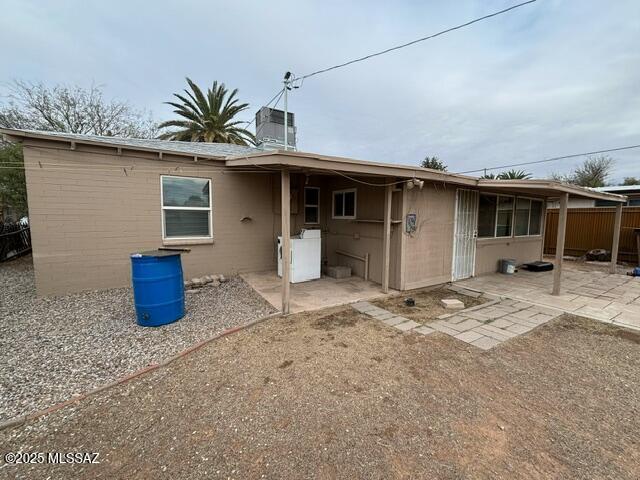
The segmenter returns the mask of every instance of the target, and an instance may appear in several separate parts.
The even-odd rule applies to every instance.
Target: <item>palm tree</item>
[[[236,115],[249,107],[247,103],[238,104],[236,96],[238,90],[234,89],[230,94],[223,83],[219,84],[215,80],[205,96],[200,88],[191,80],[187,76],[186,80],[192,91],[185,89],[184,94],[173,94],[182,103],[164,102],[176,108],[173,112],[183,118],[162,122],[158,128],[178,127],[178,130],[172,130],[159,135],[158,139],[198,142],[209,142],[226,143],[242,145],[255,144],[255,136],[244,128],[238,126],[246,122],[232,121]]]
[[[492,173],[486,173],[486,170],[485,173],[479,178],[484,179],[496,179],[496,175]]]
[[[508,171],[502,172],[495,178],[503,180],[522,179],[527,179],[531,178],[531,174],[526,172],[523,170],[517,170],[513,169]]]

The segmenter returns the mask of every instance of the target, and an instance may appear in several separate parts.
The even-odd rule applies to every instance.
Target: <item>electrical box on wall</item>
[[[414,213],[410,213],[406,215],[405,222],[405,232],[410,234],[415,232],[417,229],[417,215]]]

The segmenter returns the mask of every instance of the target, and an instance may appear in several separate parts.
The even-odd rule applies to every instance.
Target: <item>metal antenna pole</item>
[[[288,151],[288,81],[285,76],[284,85],[284,149]]]

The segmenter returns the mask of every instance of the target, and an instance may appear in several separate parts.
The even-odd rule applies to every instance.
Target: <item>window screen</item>
[[[163,229],[164,238],[208,238],[212,237],[211,226],[211,187],[209,179],[169,176],[161,176],[161,182]]]

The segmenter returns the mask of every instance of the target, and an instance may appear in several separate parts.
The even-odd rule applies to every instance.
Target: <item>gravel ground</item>
[[[35,452],[66,451],[100,452],[101,465],[0,465],[0,475],[22,478],[239,478],[398,479],[402,478],[479,479],[538,479],[563,478],[636,479],[640,477],[640,403],[640,334],[568,315],[485,352],[440,333],[424,336],[398,331],[347,308],[338,308],[274,319],[216,341],[173,364],[23,426],[0,432],[0,453],[19,450]]]
[[[227,328],[243,324],[274,311],[272,307],[266,302],[239,277],[234,277],[217,287],[204,287],[201,292],[187,295],[186,302],[187,315],[178,322],[158,328],[143,328],[136,325],[131,288],[123,288],[89,292],[59,297],[36,298],[31,257],[26,257],[0,265],[0,314],[2,333],[0,337],[0,421],[37,410],[65,400],[169,357],[197,342],[206,339]]]

